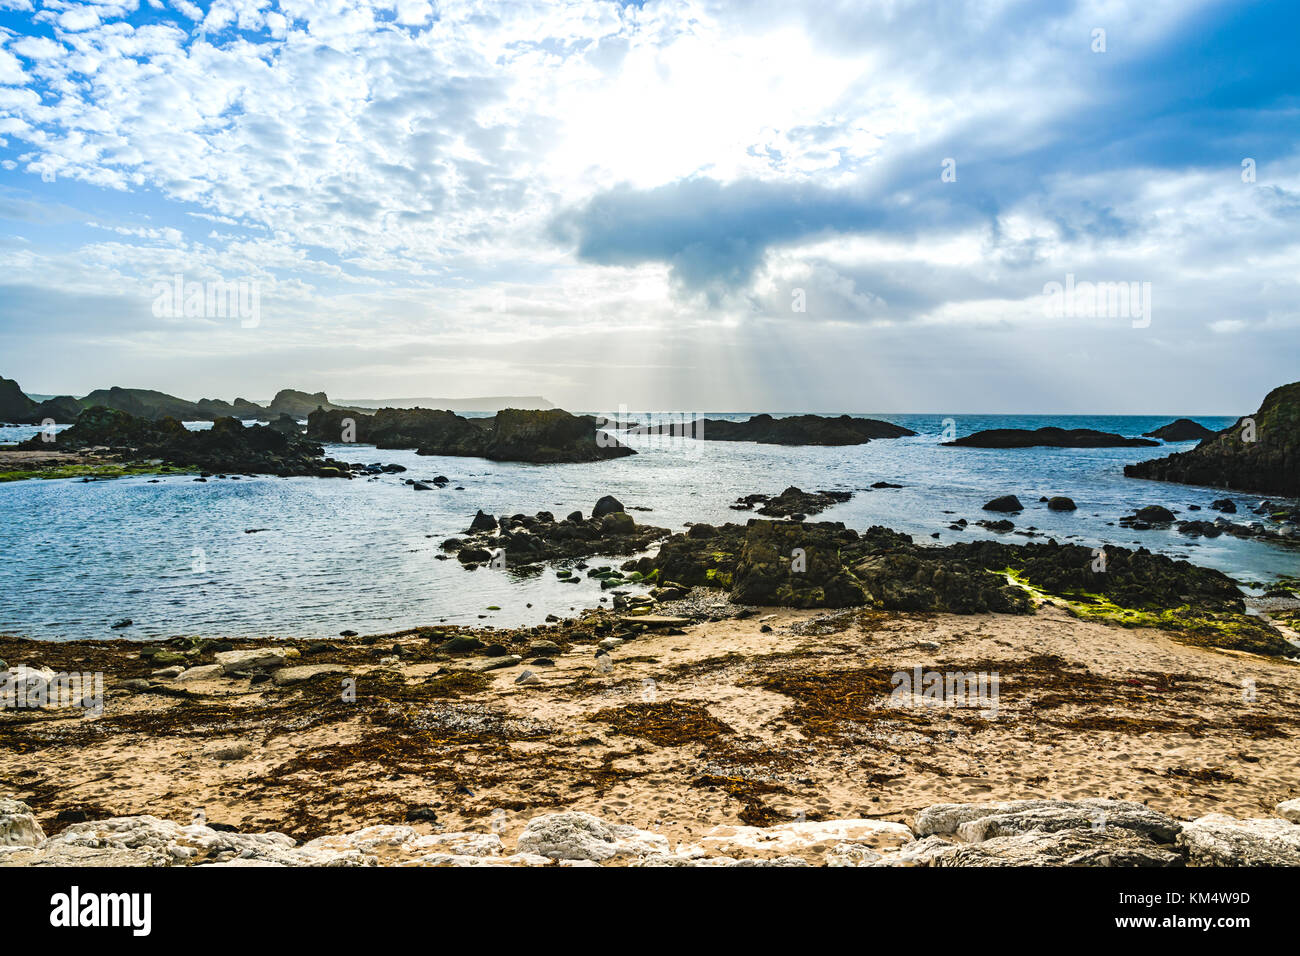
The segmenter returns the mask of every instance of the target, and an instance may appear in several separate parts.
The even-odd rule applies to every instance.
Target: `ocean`
[[[329,445],[326,454],[348,461],[399,463],[409,471],[372,480],[258,477],[195,482],[192,477],[134,477],[104,481],[32,480],[0,484],[0,632],[41,639],[283,636],[328,638],[346,629],[369,634],[434,623],[511,626],[541,623],[548,614],[568,615],[610,599],[594,580],[562,584],[549,566],[538,572],[483,567],[469,572],[453,560],[437,560],[439,542],[464,530],[477,510],[498,514],[589,511],[601,496],[613,493],[639,522],[680,530],[689,522],[746,522],[753,514],[728,508],[742,494],[778,493],[787,487],[855,491],[855,497],[812,518],[857,528],[883,525],[937,543],[990,538],[1012,542],[1047,539],[1097,546],[1142,546],[1253,581],[1300,573],[1300,549],[1235,538],[1198,539],[1169,530],[1132,531],[1118,527],[1117,519],[1141,506],[1159,504],[1212,521],[1211,500],[1232,496],[1244,521],[1263,496],[1125,478],[1123,465],[1193,447],[1191,442],[1156,448],[994,450],[940,447],[946,415],[867,415],[913,428],[918,436],[845,447],[796,447],[641,436],[628,439],[640,454],[591,464],[529,465],[378,450],[366,445]],[[985,428],[1088,427],[1137,437],[1177,416],[996,416],[954,416],[958,437]],[[973,526],[976,519],[1004,517],[981,511],[984,502],[1004,494],[1018,494],[1027,510],[1011,517],[1019,531],[1033,529],[1042,536],[998,535]],[[1068,494],[1079,506],[1075,513],[1050,512],[1039,497]],[[450,477],[444,490],[413,491],[403,480]],[[0,442],[19,440],[36,428],[0,428]],[[1233,418],[1196,417],[1215,431],[1233,423]],[[963,516],[973,525],[962,533],[947,528]],[[134,625],[114,632],[109,625],[125,617]],[[882,479],[905,487],[869,490]],[[710,417],[748,418],[744,413],[708,413]]]

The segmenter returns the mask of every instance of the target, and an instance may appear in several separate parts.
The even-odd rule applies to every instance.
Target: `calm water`
[[[1158,448],[981,450],[938,447],[944,416],[877,416],[917,430],[919,436],[843,448],[788,447],[644,437],[630,439],[642,454],[599,464],[535,466],[464,458],[423,457],[361,445],[331,445],[326,453],[348,461],[403,463],[406,475],[354,480],[251,478],[197,483],[187,477],[103,481],[37,480],[0,484],[0,631],[48,639],[113,636],[142,638],[178,635],[331,637],[346,628],[365,633],[443,621],[514,626],[598,604],[602,594],[595,583],[561,584],[550,569],[530,576],[436,560],[438,542],[465,529],[477,508],[495,514],[589,511],[600,496],[613,493],[643,522],[680,530],[687,521],[746,521],[750,515],[727,508],[740,494],[781,492],[785,487],[858,490],[853,500],[830,508],[813,520],[837,520],[857,529],[882,524],[927,540],[937,530],[943,543],[996,536],[976,527],[961,533],[946,530],[952,520],[994,517],[980,507],[994,496],[1015,492],[1028,508],[1014,523],[1078,544],[1140,544],[1253,580],[1300,573],[1300,550],[1228,538],[1191,539],[1170,531],[1130,532],[1108,523],[1142,505],[1163,504],[1179,512],[1223,496],[1220,491],[1124,478],[1123,464],[1192,447],[1191,442]],[[1170,417],[969,416],[957,419],[958,436],[991,427],[1088,427],[1135,436],[1169,421]],[[1080,507],[1074,514],[1051,513],[1039,496],[1071,495]],[[448,489],[413,492],[403,478],[450,477]],[[1234,494],[1243,521],[1261,496]],[[0,442],[33,435],[35,428],[0,428]],[[862,490],[879,479],[904,484],[902,489]],[[1212,430],[1228,426],[1233,418],[1199,418]],[[131,617],[134,627],[110,632],[109,623]]]

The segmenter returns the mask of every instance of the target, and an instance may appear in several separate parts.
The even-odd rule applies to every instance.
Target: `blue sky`
[[[976,412],[1246,413],[1300,367],[1300,58],[1293,55],[1300,19],[1295,3],[1098,2],[688,3],[473,3],[229,0],[213,2],[0,0],[0,372],[33,393],[80,393],[114,384],[159,388],[185,397],[266,398],[283,386],[361,397],[541,394],[570,407]],[[255,283],[260,299],[256,324],[221,315],[158,315],[155,288],[178,274],[188,283]],[[1077,283],[1133,283],[1150,304],[1141,322],[1112,308],[1052,313],[1043,290],[1070,277]]]

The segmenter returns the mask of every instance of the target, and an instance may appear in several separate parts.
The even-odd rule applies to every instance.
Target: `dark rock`
[[[176,418],[164,418],[154,421],[97,405],[84,411],[71,427],[58,433],[52,444],[39,435],[18,447],[39,450],[78,449],[89,446],[107,446],[114,457],[124,461],[156,461],[209,474],[236,471],[246,474],[309,475],[324,477],[351,477],[348,464],[323,457],[323,447],[298,435],[285,435],[265,425],[246,426],[236,418],[218,418],[209,431],[190,431]]]
[[[436,823],[438,818],[436,813],[433,809],[424,807],[409,809],[405,816],[405,822],[409,823],[420,822],[425,822]]]
[[[625,511],[624,507],[617,499],[610,495],[606,495],[599,499],[592,511],[592,518],[599,518],[608,514]]]
[[[1182,418],[1143,434],[1147,437],[1161,439],[1168,442],[1184,442],[1194,440],[1202,440],[1213,436],[1215,432],[1196,422],[1186,418]]]
[[[1294,497],[1300,496],[1300,381],[1274,389],[1267,395],[1256,414],[1204,440],[1194,449],[1162,458],[1124,466],[1127,476]]]
[[[497,519],[491,515],[479,510],[471,522],[469,528],[469,532],[492,531],[497,529],[498,525]]]
[[[885,439],[916,435],[912,430],[888,422],[845,415],[835,417],[804,415],[775,418],[768,414],[759,414],[743,422],[717,419],[704,419],[697,435],[704,440],[725,441],[747,441],[770,444],[839,446],[863,444],[873,439]]]
[[[990,501],[983,506],[983,510],[1007,513],[1023,511],[1023,506],[1017,496],[1013,495],[1006,495]]]
[[[778,496],[755,494],[741,498],[733,508],[743,505],[746,510],[755,504],[762,503],[762,507],[757,510],[759,514],[774,517],[790,517],[800,520],[810,514],[817,514],[834,504],[850,500],[853,493],[845,491],[820,491],[811,493],[805,492],[794,486],[790,486]]]
[[[122,629],[133,625],[133,621],[128,618],[123,618],[110,625],[111,629]]]
[[[1063,429],[1055,427],[1046,427],[1032,430],[1020,429],[994,429],[981,431],[954,441],[941,443],[946,447],[1016,448],[1039,447],[1156,447],[1158,442],[1140,438],[1132,438],[1090,429]]]
[[[1213,501],[1210,507],[1215,510],[1225,513],[1231,513],[1236,514],[1237,508],[1235,504],[1231,499],[1224,498]]]
[[[499,461],[521,461],[541,463],[597,461],[636,453],[597,428],[594,416],[575,416],[559,409],[537,410],[504,409],[491,418],[466,418],[445,410],[383,408],[369,415],[346,410],[317,410],[308,417],[308,435],[322,441],[339,441],[345,417],[353,421],[357,441],[373,443],[380,448],[413,448],[422,455],[477,456]]]
[[[1049,499],[1047,503],[1049,510],[1058,511],[1073,511],[1077,509],[1077,506],[1071,498],[1063,496],[1056,496]]]

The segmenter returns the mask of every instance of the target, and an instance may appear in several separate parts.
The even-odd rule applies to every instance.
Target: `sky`
[[[34,394],[78,394],[113,385],[158,389],[187,398],[265,399],[287,386],[349,399],[537,394],[570,408],[856,412],[1248,414],[1270,388],[1300,378],[1300,9],[1292,2],[904,2],[474,2],[275,0],[0,0],[0,372]]]

